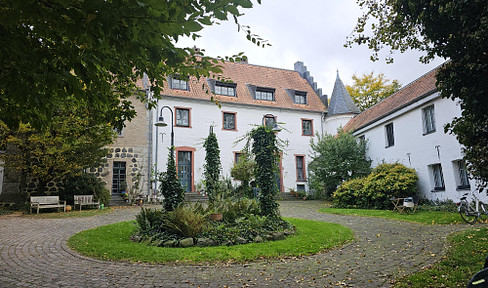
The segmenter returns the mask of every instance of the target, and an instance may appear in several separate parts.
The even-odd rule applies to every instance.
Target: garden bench
[[[97,207],[100,206],[100,202],[98,201],[94,201],[93,196],[93,195],[74,195],[74,207],[76,210],[76,205],[79,205],[81,212],[82,206],[87,206],[96,205]]]
[[[58,208],[59,212],[59,208],[63,208],[64,212],[66,212],[66,201],[61,201],[59,200],[59,196],[31,196],[30,199],[30,212],[32,215],[32,209],[33,207],[37,209],[37,214],[39,214],[39,209],[48,208]]]

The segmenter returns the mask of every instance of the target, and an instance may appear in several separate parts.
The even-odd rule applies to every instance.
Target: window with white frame
[[[299,91],[295,91],[294,99],[294,103],[299,104],[307,104],[307,93],[305,92]]]
[[[313,136],[313,123],[311,119],[302,119],[302,135],[307,136]]]
[[[223,129],[226,130],[236,130],[236,113],[230,112],[223,112]]]
[[[434,191],[444,191],[445,189],[445,187],[443,175],[442,168],[441,164],[434,164],[429,166],[433,177],[432,180],[433,178]]]
[[[470,189],[469,177],[467,171],[466,166],[464,161],[460,160],[457,160],[452,163],[454,164],[454,168],[457,173],[457,174],[455,178],[457,183],[457,189]]]
[[[178,75],[175,75],[171,77],[171,89],[182,90],[189,90],[188,81],[182,77]]]
[[[275,101],[275,97],[274,92],[275,94],[275,89],[269,88],[267,88],[257,87],[255,93],[255,99],[258,100]]]
[[[236,97],[236,85],[238,84],[232,83],[228,83],[217,81],[215,83],[215,94],[220,95],[227,96]]]
[[[296,158],[296,165],[297,181],[304,181],[306,180],[305,171],[305,160],[303,155],[297,155]]]
[[[390,124],[385,125],[385,133],[386,147],[389,147],[394,146],[394,134],[393,123],[388,123]]]
[[[190,125],[190,109],[184,108],[176,108],[176,124],[175,126],[189,127]]]
[[[423,119],[423,123],[424,135],[432,133],[436,131],[435,119],[434,104],[422,109]]]

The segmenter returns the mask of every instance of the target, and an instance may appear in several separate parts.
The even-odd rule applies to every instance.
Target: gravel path
[[[102,225],[133,219],[140,209],[118,209],[111,213],[94,217],[82,218],[48,219],[38,219],[29,217],[9,216],[0,216],[0,287],[389,287],[396,277],[411,273],[440,260],[447,247],[446,237],[453,232],[471,228],[467,225],[427,226],[377,218],[332,215],[316,212],[323,205],[317,201],[285,201],[280,203],[283,216],[338,223],[351,228],[354,232],[356,240],[342,247],[320,255],[276,261],[263,261],[246,264],[222,266],[189,266],[155,265],[110,262],[91,259],[80,255],[68,248],[65,241],[77,232]]]

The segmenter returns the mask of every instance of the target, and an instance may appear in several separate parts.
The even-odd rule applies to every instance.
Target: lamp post
[[[273,114],[265,114],[262,119],[262,124],[264,127],[266,123],[265,122],[266,118],[272,118],[273,120],[273,126],[271,130],[271,131],[276,132],[280,132],[282,129],[277,125],[275,117]]]
[[[174,151],[174,125],[173,120],[174,116],[173,111],[169,106],[163,106],[160,111],[160,115],[158,120],[154,125],[157,127],[165,127],[169,125],[164,121],[163,113],[163,109],[166,108],[171,112],[171,155],[173,155]]]

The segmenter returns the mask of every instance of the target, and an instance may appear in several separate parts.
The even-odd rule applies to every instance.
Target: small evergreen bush
[[[73,176],[69,176],[65,178],[63,185],[64,189],[60,191],[60,198],[66,201],[68,205],[74,205],[74,195],[94,195],[95,200],[107,206],[110,200],[110,191],[105,188],[105,183],[100,179],[93,174],[83,173],[84,174]]]
[[[363,202],[367,200],[364,197],[363,192],[364,184],[367,178],[357,178],[345,182],[341,185],[339,187],[333,194],[333,202],[335,207],[340,208],[351,208],[364,207]]]

